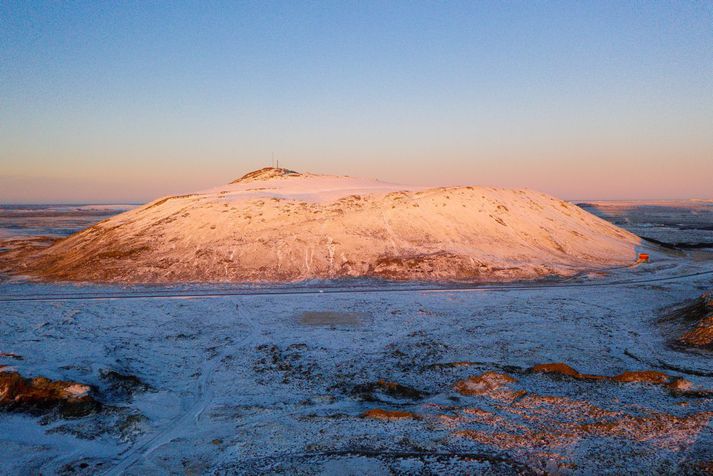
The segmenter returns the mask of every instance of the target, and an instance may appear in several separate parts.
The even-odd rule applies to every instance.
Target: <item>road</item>
[[[670,282],[694,277],[713,276],[713,269],[690,273],[635,279],[595,280],[584,282],[553,281],[545,283],[488,285],[469,286],[465,285],[380,286],[366,287],[348,287],[343,284],[327,286],[265,288],[243,288],[235,290],[218,291],[172,290],[145,292],[141,291],[49,294],[30,294],[0,295],[0,302],[45,301],[43,302],[63,301],[123,300],[128,299],[174,299],[211,298],[273,295],[278,296],[320,294],[324,293],[335,294],[374,293],[437,292],[505,292],[523,290],[539,290],[586,287],[605,287]]]

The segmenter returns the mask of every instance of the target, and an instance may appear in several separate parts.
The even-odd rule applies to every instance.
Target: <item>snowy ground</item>
[[[67,420],[54,414],[36,415],[0,413],[0,474],[230,474],[281,473],[285,474],[542,473],[695,473],[713,462],[713,398],[677,396],[660,385],[577,380],[527,372],[532,365],[563,361],[583,373],[612,376],[630,370],[657,370],[689,380],[699,389],[713,389],[713,365],[708,353],[673,350],[657,320],[672,307],[713,288],[713,256],[701,250],[684,253],[655,251],[649,264],[617,270],[605,276],[581,276],[561,282],[456,289],[364,283],[357,290],[337,284],[266,288],[227,286],[127,287],[48,285],[15,281],[0,283],[0,353],[15,353],[23,358],[0,357],[0,361],[27,376],[44,376],[90,384],[104,407],[99,413]],[[479,395],[463,395],[453,388],[458,381],[490,371],[505,373],[518,381]],[[410,412],[415,417],[386,421],[361,417],[364,412],[374,408]],[[410,391],[391,392],[377,381],[396,382]]]
[[[520,372],[534,364],[563,361],[586,373],[612,375],[628,370],[656,369],[686,377],[699,387],[713,388],[713,377],[713,368],[708,357],[669,350],[655,322],[664,309],[713,287],[713,274],[671,278],[713,270],[713,261],[691,262],[662,255],[652,264],[593,281],[586,278],[540,288],[443,291],[395,291],[391,288],[367,293],[251,294],[217,297],[151,297],[131,299],[131,289],[96,289],[97,294],[116,293],[114,299],[62,299],[12,301],[22,294],[31,300],[56,292],[72,294],[76,289],[28,284],[4,284],[0,313],[0,351],[20,354],[24,360],[3,360],[27,376],[40,375],[92,384],[106,407],[98,414],[78,419],[4,414],[0,418],[0,473],[71,473],[146,474],[165,472],[343,472],[347,467],[359,472],[474,471],[487,468],[496,472],[547,469],[593,471],[605,462],[613,471],[681,469],[680,465],[713,459],[711,427],[707,425],[673,444],[595,437],[547,450],[500,448],[458,436],[458,431],[479,426],[461,415],[466,409],[493,407],[488,398],[461,396],[452,389],[458,380],[487,371],[506,369],[519,380],[517,387],[539,395],[556,395],[638,415],[653,411],[682,416],[713,410],[713,399],[674,398],[658,386],[574,381]],[[396,382],[423,392],[424,398],[365,397],[354,388],[380,379]],[[369,408],[408,410],[420,416],[418,420],[380,421],[360,417]],[[146,386],[133,389],[102,377],[109,370],[138,377]],[[335,326],[305,313],[335,311]],[[652,281],[660,281],[602,285],[619,281]],[[462,366],[441,365],[461,361],[473,362]]]

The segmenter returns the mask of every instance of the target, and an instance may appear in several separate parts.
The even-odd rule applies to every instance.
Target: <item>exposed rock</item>
[[[666,388],[670,391],[671,395],[676,397],[691,398],[713,398],[713,391],[711,390],[695,389],[693,383],[683,378],[676,378],[667,384],[666,383]]]
[[[32,412],[43,412],[57,408],[63,416],[68,417],[83,416],[98,409],[100,405],[91,395],[91,390],[89,386],[73,382],[63,381],[53,381],[43,377],[37,377],[30,379],[23,378],[18,372],[0,372],[0,408],[11,411]]]
[[[15,237],[7,239],[0,239],[0,273],[6,273],[11,274],[21,272],[24,267],[24,259],[58,242],[61,238],[56,237],[38,236],[31,236],[27,237]]]

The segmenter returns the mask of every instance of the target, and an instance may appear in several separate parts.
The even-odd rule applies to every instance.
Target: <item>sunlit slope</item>
[[[293,281],[317,278],[372,277],[400,280],[498,281],[535,278],[551,275],[570,275],[581,270],[632,264],[639,238],[571,204],[539,192],[481,187],[415,188],[362,179],[304,174],[272,168],[254,172],[228,185],[194,194],[164,198],[111,218],[63,240],[24,262],[20,272],[51,279],[120,282],[232,282]]]

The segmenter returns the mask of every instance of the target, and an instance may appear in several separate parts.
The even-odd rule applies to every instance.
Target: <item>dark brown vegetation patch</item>
[[[393,410],[375,409],[371,409],[364,412],[361,417],[365,418],[374,419],[387,421],[400,420],[404,420],[417,419],[417,416],[413,413],[405,411]]]
[[[417,389],[395,382],[387,381],[382,379],[377,381],[355,386],[352,393],[359,398],[366,401],[382,401],[382,395],[397,399],[406,399],[415,400],[423,398],[425,394]]]
[[[713,296],[709,293],[705,293],[690,303],[672,311],[661,319],[660,323],[664,333],[669,336],[671,344],[675,347],[686,349],[698,349],[713,350]]]
[[[650,370],[634,371],[627,371],[617,375],[609,376],[582,374],[572,367],[564,363],[548,363],[536,365],[529,369],[529,372],[546,374],[558,377],[577,379],[578,380],[599,381],[603,380],[620,383],[638,383],[656,385],[662,386],[669,390],[673,396],[703,398],[713,396],[713,391],[707,390],[695,390],[692,383],[683,378],[671,376],[659,371]]]

